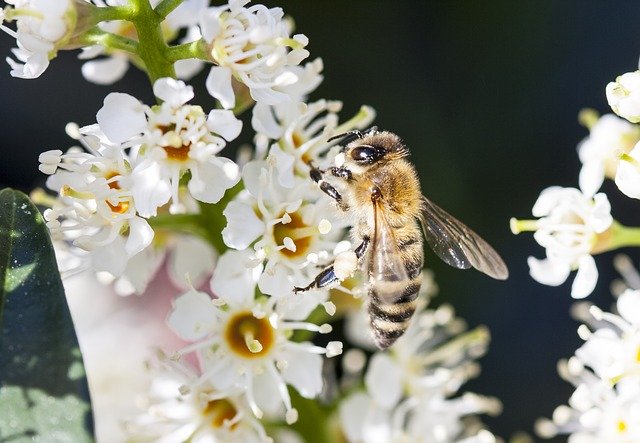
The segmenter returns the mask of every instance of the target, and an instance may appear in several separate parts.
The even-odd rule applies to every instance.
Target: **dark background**
[[[427,266],[434,268],[441,293],[433,303],[451,302],[470,325],[487,324],[493,334],[489,354],[481,360],[483,374],[466,386],[470,390],[500,398],[504,404],[502,416],[486,420],[496,434],[507,437],[519,429],[531,432],[534,421],[568,400],[573,388],[556,374],[556,360],[569,357],[581,343],[576,334],[578,323],[570,318],[570,282],[556,289],[535,283],[528,275],[526,256],[545,254],[529,235],[512,236],[507,225],[511,215],[526,219],[539,192],[549,185],[576,186],[580,166],[575,147],[588,132],[577,123],[577,114],[584,106],[607,112],[604,86],[618,75],[636,69],[640,46],[640,3],[616,1],[394,1],[267,1],[268,6],[281,6],[296,19],[297,31],[308,35],[312,57],[321,56],[325,64],[325,81],[312,97],[344,100],[343,117],[351,116],[362,104],[370,104],[378,111],[377,126],[401,134],[409,147],[422,179],[424,193],[479,232],[502,253],[512,272],[508,282],[496,282],[477,272],[452,270],[428,253]],[[0,70],[0,132],[4,152],[0,163],[0,188],[7,185],[28,190],[43,180],[37,170],[37,154],[45,149],[66,148],[71,144],[63,129],[68,121],[91,124],[109,88],[91,85],[81,79],[80,64],[71,53],[60,55],[40,79],[28,81],[10,78],[8,67]],[[600,279],[591,300],[608,310],[613,300],[608,287],[615,274],[611,267],[612,253],[597,257]],[[636,202],[628,201],[609,181],[604,188],[612,199],[614,217],[627,224],[640,224]],[[113,87],[151,103],[152,96],[145,76],[132,68],[124,80]],[[0,54],[8,54],[12,41],[7,35],[0,37]],[[213,102],[203,94],[198,102],[208,109]],[[193,84],[203,86],[203,74]]]

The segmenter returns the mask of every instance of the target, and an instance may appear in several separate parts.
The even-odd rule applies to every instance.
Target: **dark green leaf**
[[[10,442],[34,441],[85,442],[93,441],[93,423],[87,385],[81,356],[48,232],[43,219],[38,210],[24,194],[5,188],[0,195],[0,440]]]

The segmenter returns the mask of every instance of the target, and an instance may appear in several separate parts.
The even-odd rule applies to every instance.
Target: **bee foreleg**
[[[348,180],[352,180],[352,174],[350,170],[346,168],[342,167],[331,167],[329,170],[333,176],[341,178]]]
[[[317,288],[322,288],[328,286],[341,280],[336,276],[333,266],[329,266],[317,275],[315,279],[307,286],[303,288],[299,287],[294,287],[294,293],[305,292],[312,289]]]

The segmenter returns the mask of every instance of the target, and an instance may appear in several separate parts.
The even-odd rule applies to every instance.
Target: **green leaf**
[[[21,442],[30,441],[83,442],[93,441],[93,421],[83,363],[47,228],[38,210],[23,193],[4,188],[0,193],[0,435],[0,441]]]

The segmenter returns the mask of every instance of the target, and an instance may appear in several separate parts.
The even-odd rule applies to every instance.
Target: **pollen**
[[[177,147],[167,146],[163,147],[163,148],[167,154],[168,159],[173,160],[179,162],[184,162],[189,159],[190,145],[182,145],[184,146]]]
[[[260,358],[268,354],[275,344],[275,330],[266,318],[256,318],[251,311],[246,311],[235,314],[231,317],[228,322],[225,329],[225,338],[231,350],[238,355],[244,358]]]
[[[282,248],[279,252],[289,258],[306,258],[312,243],[313,236],[319,233],[318,228],[314,226],[309,226],[304,223],[301,215],[297,212],[289,214],[290,220],[287,224],[280,223],[276,224],[273,229],[273,236],[276,244],[281,245],[290,243],[284,239],[288,238],[291,239],[294,247]]]
[[[230,422],[237,416],[237,410],[232,403],[225,399],[220,399],[218,400],[212,400],[208,402],[203,412],[210,420],[211,425],[215,428],[220,428],[225,425],[225,422]],[[230,428],[233,429],[237,426],[237,423],[233,423]]]
[[[617,430],[619,433],[623,433],[626,432],[627,428],[626,422],[623,420],[619,420],[617,424]]]

